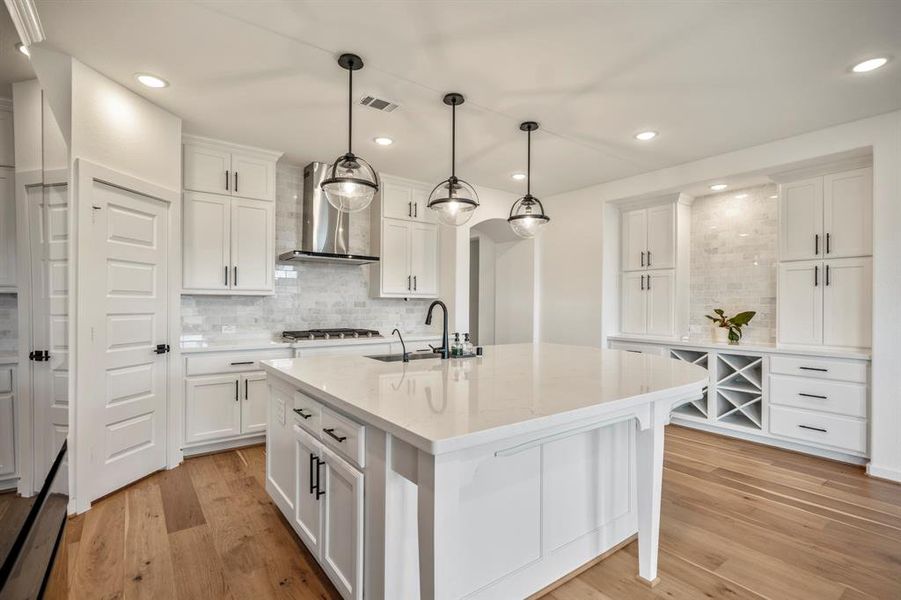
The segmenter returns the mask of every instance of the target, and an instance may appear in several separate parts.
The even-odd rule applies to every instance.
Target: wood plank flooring
[[[634,542],[549,593],[543,600],[590,600],[711,598],[793,600],[901,599],[901,485],[868,478],[860,468],[674,426],[667,427],[661,535],[660,584],[652,589],[636,581],[638,547]],[[337,599],[339,595],[269,499],[264,489],[264,448],[252,447],[188,460],[177,469],[153,475],[96,503],[88,513],[70,520],[66,539],[70,599],[148,598],[182,599],[257,598]]]

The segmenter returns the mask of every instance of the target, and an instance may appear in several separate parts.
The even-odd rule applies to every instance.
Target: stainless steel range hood
[[[280,254],[279,262],[305,262],[338,263],[352,265],[360,265],[379,261],[378,257],[350,253],[349,248],[350,220],[362,218],[368,220],[367,216],[343,213],[334,208],[328,201],[320,188],[320,184],[330,166],[326,163],[313,162],[304,168],[303,210],[303,221],[301,248]]]

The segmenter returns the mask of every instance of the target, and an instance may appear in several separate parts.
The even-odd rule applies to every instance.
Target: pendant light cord
[[[530,191],[530,182],[531,148],[531,136],[532,132],[530,129],[527,133],[527,192],[527,196],[531,196]]]
[[[352,80],[353,68],[348,69],[349,76],[348,95],[348,154],[352,154],[352,108],[353,84]]]
[[[455,118],[456,104],[452,104],[452,177],[455,177]]]

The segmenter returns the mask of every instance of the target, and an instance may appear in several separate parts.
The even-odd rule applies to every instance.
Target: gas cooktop
[[[316,329],[292,331],[283,331],[283,339],[290,341],[313,340],[346,339],[350,340],[362,338],[378,338],[382,337],[379,331],[366,329],[342,328],[332,328],[330,329]]]

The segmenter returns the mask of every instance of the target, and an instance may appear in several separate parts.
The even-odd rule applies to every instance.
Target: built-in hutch
[[[184,179],[183,232],[183,293],[222,295],[269,295],[274,294],[276,163],[282,153],[264,150],[193,136],[183,136]]]
[[[427,208],[427,202],[431,187],[419,182],[386,175],[381,177],[381,187],[371,206],[371,247],[380,257],[379,262],[372,265],[370,272],[370,292],[373,297],[392,298],[433,298],[438,296],[439,268],[439,230],[435,213]]]
[[[703,396],[676,409],[671,417],[675,422],[838,459],[862,463],[868,455],[869,383],[869,353],[872,325],[872,170],[867,164],[846,162],[772,175],[779,184],[776,344],[724,344],[689,338],[687,329],[680,325],[688,320],[688,302],[679,303],[679,281],[688,286],[688,256],[681,256],[682,239],[689,236],[690,204],[677,202],[621,207],[621,281],[620,334],[608,337],[610,348],[657,354],[703,366],[710,372],[710,383]],[[654,291],[655,279],[665,282],[671,277],[677,282],[673,291],[663,282]],[[669,323],[668,301],[675,313]]]

